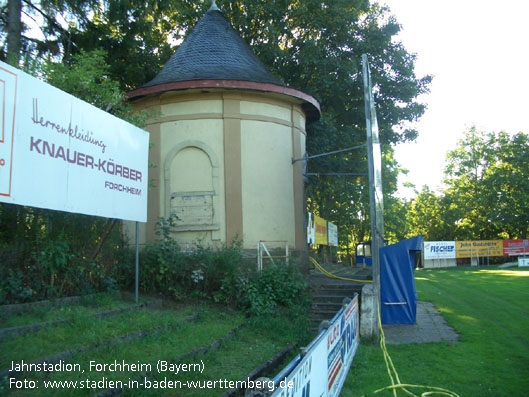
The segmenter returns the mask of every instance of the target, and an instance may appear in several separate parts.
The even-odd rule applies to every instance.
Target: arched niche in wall
[[[172,231],[215,231],[220,229],[218,217],[219,163],[214,151],[205,143],[193,140],[180,143],[169,152],[164,162],[165,204],[165,214],[170,215],[174,214],[178,218]]]

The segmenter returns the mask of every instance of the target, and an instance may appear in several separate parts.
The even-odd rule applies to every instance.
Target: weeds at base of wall
[[[160,239],[153,243],[147,244],[140,257],[140,292],[169,297],[178,301],[209,301],[238,309],[250,316],[268,316],[283,308],[306,313],[310,305],[305,282],[297,265],[281,263],[268,266],[259,273],[254,265],[243,260],[239,242],[215,248],[203,246],[199,241],[191,250],[184,251],[171,236],[171,229],[174,219],[159,221],[157,233]],[[32,260],[23,265],[7,266],[0,269],[0,303],[19,303],[59,297],[120,289],[133,290],[135,279],[132,250],[121,248],[115,243],[100,261],[89,260],[78,252],[65,238],[53,241],[43,241],[33,254]]]
[[[306,291],[306,284],[297,265],[293,264],[278,263],[268,266],[260,272],[251,264],[244,260],[241,250],[241,242],[237,241],[232,244],[215,248],[204,246],[198,241],[192,250],[183,251],[171,235],[171,227],[174,223],[174,218],[159,220],[157,232],[159,240],[146,246],[142,254],[140,272],[140,289],[145,292],[161,294],[177,300],[208,300],[236,308],[251,316],[270,315],[280,308],[309,307],[310,303]]]

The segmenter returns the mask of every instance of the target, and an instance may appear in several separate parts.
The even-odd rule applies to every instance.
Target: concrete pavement
[[[417,309],[416,324],[390,325],[383,325],[383,328],[387,344],[396,344],[419,343],[447,341],[454,342],[458,342],[458,335],[453,328],[448,325],[442,315],[435,308],[432,303],[426,302],[417,302]]]

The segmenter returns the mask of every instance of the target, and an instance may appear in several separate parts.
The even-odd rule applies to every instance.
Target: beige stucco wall
[[[150,162],[156,164],[150,171],[150,176],[157,184],[149,193],[149,223],[142,226],[141,242],[154,239],[153,224],[161,217],[167,217],[171,211],[176,211],[183,219],[173,235],[184,247],[200,240],[205,244],[229,243],[235,236],[242,239],[244,249],[255,249],[258,241],[287,241],[290,247],[303,248],[304,215],[305,207],[302,178],[302,161],[292,165],[292,159],[302,157],[305,152],[305,118],[300,106],[294,99],[255,93],[232,91],[218,91],[209,93],[183,92],[166,93],[156,97],[146,98],[136,102],[137,108],[150,108],[158,111],[158,115],[148,122],[148,127],[153,145],[150,151]],[[212,215],[213,219],[205,228],[198,225],[190,225],[194,216],[199,224]],[[133,236],[133,226],[128,224],[129,235]]]
[[[255,245],[259,240],[270,241],[287,241],[291,247],[295,244],[294,219],[294,198],[292,164],[292,141],[290,127],[267,122],[243,120],[241,123],[242,137],[243,228],[245,242]]]

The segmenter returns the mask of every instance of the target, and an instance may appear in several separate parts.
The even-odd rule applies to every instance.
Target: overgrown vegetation
[[[7,323],[34,323],[51,316],[66,317],[57,311],[61,309],[76,315],[66,323],[42,328],[38,332],[11,336],[2,338],[0,346],[5,353],[0,360],[0,371],[9,368],[12,362],[30,361],[68,351],[67,358],[62,358],[69,364],[78,363],[86,373],[65,371],[54,372],[36,371],[15,374],[21,378],[39,382],[40,390],[18,389],[10,386],[7,376],[0,380],[0,394],[19,395],[42,395],[45,381],[98,381],[102,379],[127,381],[145,376],[133,370],[93,372],[88,371],[89,362],[108,363],[120,362],[150,364],[153,369],[144,375],[150,380],[162,380],[166,377],[175,380],[209,380],[222,378],[235,381],[246,379],[246,375],[281,351],[289,344],[305,345],[309,339],[308,328],[302,317],[293,318],[285,313],[277,313],[271,317],[258,316],[247,319],[239,312],[213,304],[194,303],[190,305],[178,305],[165,302],[163,306],[149,309],[138,309],[104,317],[94,316],[94,310],[123,305],[123,300],[106,293],[101,299],[87,300],[65,306],[54,305],[32,309],[22,314],[11,314],[6,316]],[[175,373],[169,370],[158,373],[155,366],[158,360],[176,361],[185,354],[189,363],[204,361],[204,372]],[[125,395],[160,395],[164,393],[171,395],[219,395],[226,391],[217,389],[147,390],[139,389],[126,391]],[[93,395],[94,390],[82,389],[74,390],[63,386],[53,390],[53,395]],[[190,355],[191,351],[206,346],[214,346],[209,350]],[[144,336],[126,338],[140,331]],[[213,342],[220,339],[224,341],[220,347]],[[199,316],[192,321],[188,321],[191,314]],[[268,376],[277,373],[275,368]],[[89,349],[79,349],[85,346]]]
[[[306,284],[296,264],[279,263],[266,266],[262,272],[258,272],[254,262],[243,261],[239,242],[216,248],[204,246],[199,242],[190,250],[184,251],[172,237],[171,230],[173,218],[159,220],[157,232],[159,239],[147,245],[142,253],[139,280],[142,293],[154,294],[180,301],[208,301],[236,308],[251,316],[271,315],[274,311],[285,309],[305,312],[309,308]],[[118,230],[111,232],[103,255],[97,260],[88,258],[90,254],[82,244],[88,232],[81,228],[82,232],[76,234],[80,239],[74,244],[60,238],[43,241],[38,237],[39,244],[32,246],[26,245],[23,251],[16,251],[19,247],[7,245],[0,255],[4,255],[4,260],[9,261],[11,255],[23,253],[25,260],[20,262],[12,260],[10,266],[0,267],[0,303],[15,303],[102,291],[133,288],[134,278],[133,254],[125,245]],[[61,214],[61,217],[83,220],[75,215]]]
[[[123,249],[123,244],[118,227],[110,230],[111,220],[87,216],[6,204],[1,204],[0,209],[0,221],[2,225],[14,225],[13,228],[3,228],[0,235],[0,304],[25,302],[64,296],[84,294],[115,289],[122,277],[119,265],[127,265],[130,261],[127,250]],[[101,239],[109,231],[105,242]],[[102,243],[103,249],[98,249]]]
[[[192,250],[184,251],[172,237],[170,231],[173,224],[173,218],[159,220],[157,233],[160,239],[147,245],[142,255],[140,273],[140,286],[143,291],[172,297],[177,300],[200,299],[228,305],[242,310],[249,315],[266,315],[281,307],[292,308],[299,306],[306,307],[307,300],[306,285],[297,265],[281,263],[266,266],[262,272],[258,272],[253,261],[249,263],[243,260],[239,242],[217,248],[207,247],[198,242]],[[132,281],[134,276],[130,274],[127,280]]]

